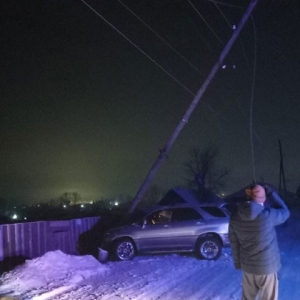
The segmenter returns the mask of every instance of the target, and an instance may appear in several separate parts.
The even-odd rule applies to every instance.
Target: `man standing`
[[[253,185],[246,190],[247,201],[239,205],[237,211],[231,216],[229,227],[229,236],[235,268],[243,270],[242,285],[242,300],[278,300],[278,282],[277,273],[280,268],[280,253],[278,247],[275,226],[284,223],[289,217],[290,213],[286,205],[276,192],[269,187],[263,187],[260,185]],[[270,209],[264,206],[266,199],[266,191],[270,202]]]

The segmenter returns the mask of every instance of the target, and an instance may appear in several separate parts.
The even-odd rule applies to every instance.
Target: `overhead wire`
[[[194,10],[199,16],[205,24],[217,39],[222,45],[224,45],[223,41],[222,41],[214,30],[208,23],[205,19],[201,14],[199,11],[190,0],[188,0],[189,3]]]
[[[193,4],[190,0],[188,0],[189,3],[196,12],[200,17],[213,34],[222,45],[224,44],[222,40],[220,39],[218,35],[201,14],[198,10]],[[209,2],[213,2],[215,6],[216,6],[220,13],[226,21],[232,31],[233,29],[233,28],[228,20],[225,15],[218,6],[217,3],[224,4],[226,3],[221,3],[217,1],[212,0]],[[244,112],[238,104],[238,107],[241,111],[242,115],[245,116],[245,114]],[[224,119],[222,115],[220,115],[217,117]],[[235,7],[236,6],[228,5],[231,7]],[[223,129],[221,128],[223,127],[219,126],[220,129]],[[214,113],[217,114],[217,113],[218,112]],[[238,8],[240,8],[239,6]]]
[[[253,66],[252,83],[251,87],[250,108],[249,130],[250,145],[251,149],[251,159],[252,169],[253,181],[256,182],[255,158],[254,152],[253,133],[253,114],[254,96],[255,82],[256,78],[257,56],[257,40],[256,29],[253,17],[251,14],[252,26],[253,24],[254,40],[254,59]],[[210,0],[216,7],[220,13],[223,17],[225,21],[232,30],[233,28],[232,24],[229,21],[226,16],[220,8],[215,0]],[[199,12],[193,4],[188,0],[188,1],[201,18],[203,20],[204,20],[206,25],[208,25],[204,18]],[[215,37],[220,41],[220,40],[217,34],[213,31]],[[244,52],[243,53],[246,59],[246,63],[248,60]],[[212,30],[213,29],[209,26],[210,30]],[[243,50],[243,46],[242,49]]]
[[[256,79],[257,56],[257,36],[255,23],[252,15],[251,14],[251,19],[253,27],[254,41],[254,58],[253,67],[252,82],[251,89],[250,106],[250,110],[249,131],[250,139],[251,153],[252,169],[253,177],[253,181],[256,182],[256,178],[255,159],[254,151],[253,132],[253,114],[254,98],[254,94]],[[228,20],[225,15],[216,3],[217,2],[213,1],[214,4],[222,15],[228,25],[232,28],[232,26]]]
[[[209,2],[214,2],[221,5],[230,7],[235,8],[243,9],[243,7],[227,3],[221,1],[211,0],[206,0]]]
[[[218,4],[224,4],[224,2],[220,3],[220,2],[214,0],[210,0],[210,2],[214,2],[213,3],[216,7],[224,19],[225,21],[232,30],[233,28],[232,24],[231,24],[226,16],[220,8]],[[242,51],[243,55],[248,66],[248,68],[250,64],[245,52],[245,50],[242,42],[240,38],[238,38],[238,40],[240,44]],[[243,116],[245,116],[245,114],[241,107],[239,102],[237,102],[238,106],[241,111]],[[232,7],[236,8],[236,6],[230,5],[230,7]],[[254,132],[257,138],[258,138],[258,135]],[[238,8],[240,8],[239,6]]]
[[[162,70],[177,83],[182,87],[189,93],[193,96],[195,95],[193,91],[192,91],[183,84],[176,78],[166,70],[137,45],[132,41],[124,34],[111,23],[106,19],[98,12],[96,10],[83,0],[79,0],[82,2],[89,8],[98,16],[115,30],[132,45],[137,49],[143,54],[158,67]]]
[[[253,113],[254,93],[256,76],[257,58],[257,39],[256,28],[254,20],[252,15],[251,14],[252,26],[253,24],[254,42],[254,53],[253,72],[252,83],[251,92],[250,111],[249,131],[250,137],[251,155],[252,163],[253,181],[256,182],[255,161],[254,151],[253,134]]]
[[[252,169],[254,182],[256,181],[255,158],[254,152],[253,133],[253,117],[254,95],[255,85],[256,79],[257,57],[257,37],[255,24],[252,15],[251,17],[253,26],[254,38],[254,60],[253,65],[252,84],[251,89],[250,110],[249,131],[251,150]],[[133,42],[124,34],[92,7],[88,3],[83,0],[80,1],[83,3],[105,22],[120,34],[124,38],[164,72],[189,93],[194,96],[195,96],[194,92],[189,89],[176,78],[166,70],[137,45]],[[184,60],[191,66],[195,69],[201,73],[199,69],[197,68],[165,40],[147,24],[128,7],[123,3],[119,0],[117,1],[121,4],[146,26],[150,30],[162,41],[178,55]],[[223,41],[221,40],[217,34],[200,13],[190,0],[188,0],[189,3],[209,29],[221,44],[223,45]],[[240,8],[242,7],[227,4],[223,2],[212,0],[208,0],[209,2],[213,2],[216,7],[223,17],[228,25],[232,28],[232,26],[218,5],[225,5],[236,8]],[[204,103],[210,110],[214,112],[214,111],[211,107]]]
[[[231,29],[233,29],[233,25],[231,24],[226,16],[220,8],[218,4],[224,5],[226,3],[213,0],[209,0],[209,2],[213,2],[216,7],[220,13],[223,17],[225,21]],[[242,49],[242,52],[246,61],[249,67],[249,61],[245,53],[245,51],[241,40],[239,37],[239,42]],[[227,5],[234,8],[242,8],[232,5]]]
[[[220,39],[218,35],[212,28],[205,19],[200,13],[197,9],[192,3],[190,0],[188,0],[189,3],[192,7],[205,23],[208,27],[213,33],[214,35],[218,40],[220,42],[223,44],[222,40]],[[208,2],[213,2],[214,4],[218,9],[221,14],[226,21],[227,25],[228,23],[231,30],[233,29],[230,23],[223,12],[220,9],[217,4],[217,3],[221,3],[220,2],[212,0]],[[242,115],[245,116],[245,114],[243,110],[241,108],[239,104],[238,107],[241,111]],[[235,7],[236,6],[228,5],[231,7]],[[222,2],[221,4],[226,4]],[[240,8],[239,6],[238,8]]]
[[[252,167],[253,177],[253,181],[256,182],[255,161],[254,153],[253,132],[253,110],[254,94],[256,74],[257,56],[256,28],[253,19],[251,15],[253,25],[254,37],[254,58],[253,71],[251,92],[250,111],[250,117],[249,128],[251,151]],[[89,4],[83,0],[80,1],[87,6],[91,10],[106,23],[110,26],[115,30],[132,45],[148,58],[152,62],[189,93],[194,96],[195,96],[194,92],[189,89],[170,73],[166,70],[156,61],[131,40],[98,12]],[[212,28],[205,19],[196,8],[190,0],[188,0],[189,3],[201,18],[206,25],[222,45],[223,42]],[[131,12],[150,30],[158,37],[165,42],[158,34],[140,18],[128,8],[120,1],[119,1],[123,6]],[[229,25],[232,28],[226,17],[215,2],[213,1],[215,5],[218,9]],[[205,104],[210,110],[214,112],[212,108],[206,104]],[[170,45],[174,52],[174,48]]]
[[[255,82],[256,78],[257,56],[257,39],[256,28],[254,20],[252,15],[251,14],[252,26],[253,24],[254,42],[254,59],[253,66],[252,83],[251,87],[250,106],[250,112],[249,129],[250,141],[251,153],[252,171],[253,177],[253,181],[256,182],[255,158],[254,152],[253,133],[253,116],[254,96]],[[227,18],[216,2],[216,1],[211,0],[221,14],[226,22],[231,29],[232,25]],[[243,54],[245,55],[244,51]],[[248,62],[247,58],[246,61]]]
[[[98,12],[91,6],[86,2],[83,0],[79,0],[83,3],[99,17],[110,26],[115,30],[132,45],[137,49],[143,54],[152,62],[158,67],[184,89],[190,94],[194,97],[196,94],[182,83],[175,77],[165,69],[157,62],[152,58],[144,51],[124,34],[111,23]],[[210,106],[207,104],[203,102],[203,103],[208,109],[214,113],[215,113],[214,109]]]
[[[255,23],[253,16],[251,16],[252,26],[253,26],[254,40],[254,55],[253,70],[252,83],[251,94],[250,107],[249,134],[251,150],[252,171],[253,173],[253,181],[256,182],[256,172],[254,148],[253,135],[254,130],[253,127],[253,118],[254,98],[254,91],[256,82],[256,78],[257,58],[257,33]],[[268,168],[270,172],[270,166],[275,164],[270,164],[269,168]],[[277,159],[273,159],[273,161],[275,160]],[[266,119],[263,120],[266,121]],[[272,128],[272,126],[269,127]]]
[[[218,11],[221,15],[225,21],[228,26],[231,30],[235,30],[234,24],[231,24],[227,17],[226,16],[220,8],[216,2],[217,1],[212,1],[214,5],[217,9]],[[234,67],[234,64],[233,65]]]
[[[223,12],[219,7],[217,3],[214,1],[213,2],[213,3],[224,19],[225,21],[231,29],[233,28],[232,24],[231,24]]]
[[[186,58],[180,53],[171,45],[163,38],[152,28],[144,21],[134,12],[126,5],[120,0],[117,1],[122,5],[133,15],[141,22],[153,33],[164,43],[171,49],[180,57],[194,69],[202,75],[204,76],[204,74],[193,64]]]

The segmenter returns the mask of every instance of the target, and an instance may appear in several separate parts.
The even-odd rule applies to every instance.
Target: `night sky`
[[[107,22],[97,15],[80,0],[1,0],[0,15],[1,41],[0,52],[1,65],[0,144],[0,197],[30,202],[44,201],[67,192],[78,192],[86,200],[122,195],[134,196],[154,162],[193,99],[193,95],[201,86],[232,33],[232,26],[238,24],[249,3],[245,0],[224,0],[215,2],[206,0],[100,0],[86,0]],[[261,1],[254,10],[253,21],[249,19],[225,61],[226,68],[220,69],[185,127],[158,172],[153,183],[165,189],[185,184],[184,164],[189,158],[189,152],[193,147],[204,148],[210,145],[219,147],[219,166],[231,170],[225,193],[233,192],[253,181],[253,168],[249,130],[253,129],[254,163],[256,178],[278,185],[279,179],[279,139],[282,144],[284,168],[288,190],[295,192],[300,183],[300,83],[299,59],[300,47],[300,4],[296,1]],[[252,88],[254,92],[252,118],[250,112]],[[152,30],[146,27],[136,16],[145,22]],[[165,43],[153,31],[164,39]],[[133,43],[143,51],[138,50]]]

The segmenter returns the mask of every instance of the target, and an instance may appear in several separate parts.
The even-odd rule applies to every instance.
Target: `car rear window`
[[[201,209],[205,211],[211,215],[215,217],[227,217],[226,215],[220,208],[216,207],[212,207],[206,206],[208,207],[201,207]]]

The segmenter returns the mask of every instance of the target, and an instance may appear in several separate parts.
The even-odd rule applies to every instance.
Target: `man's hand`
[[[270,196],[272,194],[273,190],[273,188],[268,185],[265,185],[264,187],[266,195],[266,196]]]

